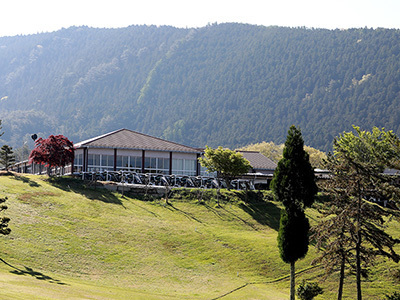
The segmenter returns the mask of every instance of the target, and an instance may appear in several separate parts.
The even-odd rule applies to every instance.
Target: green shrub
[[[301,284],[298,286],[297,291],[297,296],[302,300],[311,300],[318,295],[323,293],[323,289],[315,282],[306,282],[304,279]]]

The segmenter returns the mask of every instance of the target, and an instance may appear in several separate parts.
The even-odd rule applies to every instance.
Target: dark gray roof
[[[277,164],[259,152],[254,151],[250,151],[236,150],[239,152],[243,155],[243,157],[247,159],[250,163],[250,165],[254,168],[252,169],[269,170],[275,170],[277,166]]]
[[[112,132],[80,142],[74,145],[77,148],[81,148],[85,147],[92,148],[111,148],[124,149],[147,150],[179,152],[194,153],[201,153],[197,149],[172,142],[126,129],[121,129],[116,131]]]

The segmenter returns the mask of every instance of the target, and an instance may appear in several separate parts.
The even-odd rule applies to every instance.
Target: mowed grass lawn
[[[225,202],[218,209],[213,201],[201,205],[193,201],[172,199],[169,206],[163,200],[143,201],[97,188],[87,187],[80,180],[62,179],[49,182],[47,177],[24,175],[17,176],[0,176],[0,197],[7,196],[8,209],[2,214],[11,218],[10,225],[12,232],[7,236],[0,236],[0,299],[277,299],[288,299],[289,266],[283,263],[279,257],[276,241],[280,207],[277,202],[267,202],[248,204],[239,201]],[[368,299],[383,299],[384,292],[392,292],[400,289],[400,279],[395,276],[399,270],[398,265],[388,262],[380,262],[374,269],[369,279],[362,283]],[[315,299],[334,299],[338,279],[334,277],[321,282],[322,268],[310,268],[310,263],[315,256],[315,249],[311,246],[308,256],[296,264],[297,270],[302,271],[297,280],[308,279],[319,282],[326,292]],[[355,299],[353,278],[349,277],[344,288],[347,299]],[[312,223],[319,217],[315,210],[307,210]],[[399,226],[396,222],[390,229],[397,235],[400,231]]]

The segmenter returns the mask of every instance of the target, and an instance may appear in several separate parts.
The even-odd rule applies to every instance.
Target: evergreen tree
[[[15,162],[15,156],[12,150],[12,147],[10,147],[7,145],[3,145],[1,149],[0,150],[0,164],[4,166],[8,172],[8,168]]]
[[[315,297],[320,294],[323,294],[323,289],[320,287],[319,287],[318,283],[314,282],[306,282],[304,279],[303,281],[299,286],[297,290],[297,294],[301,300],[313,300],[314,298]]]
[[[393,210],[376,204],[380,200],[393,201],[393,207],[400,197],[400,189],[393,184],[394,177],[384,174],[386,168],[400,169],[400,140],[390,131],[380,130],[375,127],[371,132],[361,131],[359,127],[354,127],[355,132],[345,132],[338,138],[334,140],[334,154],[329,156],[325,166],[330,170],[332,177],[325,183],[324,187],[333,197],[332,201],[328,202],[323,214],[323,218],[314,230],[318,248],[324,249],[319,261],[325,262],[328,274],[335,270],[334,265],[340,266],[340,280],[338,298],[341,297],[343,287],[344,269],[347,264],[356,275],[357,293],[357,299],[362,300],[361,281],[361,276],[366,273],[366,268],[371,265],[378,255],[384,256],[396,262],[400,261],[400,257],[394,250],[395,245],[399,243],[399,239],[394,238],[385,231],[385,222],[395,215],[399,216],[398,209]]]
[[[290,209],[285,209],[281,211],[280,225],[278,235],[278,246],[281,258],[284,262],[290,264],[290,279],[291,277],[290,288],[291,294],[289,299],[294,300],[295,284],[295,262],[299,259],[303,258],[307,254],[309,241],[308,233],[310,228],[308,220],[305,215],[303,210],[293,207]]]
[[[304,142],[300,130],[293,125],[289,129],[283,153],[283,158],[279,161],[271,183],[271,187],[277,200],[281,201],[285,207],[281,214],[280,226],[278,236],[278,246],[280,250],[280,255],[283,261],[290,264],[291,270],[291,286],[290,299],[295,300],[295,262],[307,254],[309,241],[308,235],[309,229],[309,223],[304,213],[304,208],[312,205],[317,189],[313,170],[309,161],[309,156],[304,150]]]
[[[7,235],[11,232],[11,229],[7,227],[10,220],[8,217],[0,217],[0,234]],[[7,206],[3,204],[7,199],[7,197],[3,197],[5,198],[0,198],[0,212],[5,210],[8,208]]]
[[[343,194],[338,192],[335,196],[331,197],[325,205],[326,207],[318,208],[322,216],[322,220],[315,226],[311,228],[312,234],[311,239],[316,240],[316,246],[318,250],[322,249],[323,250],[320,256],[313,260],[312,264],[316,264],[320,263],[324,266],[326,273],[325,278],[334,272],[339,271],[339,282],[337,296],[338,300],[342,300],[345,271],[346,266],[354,266],[354,256],[351,250],[354,243],[350,231],[352,229],[352,225],[351,221],[348,217],[347,209],[352,207],[349,204],[349,198]],[[332,186],[327,181],[322,184],[326,191]]]

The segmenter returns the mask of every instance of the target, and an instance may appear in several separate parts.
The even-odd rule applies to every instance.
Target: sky
[[[131,25],[170,25],[176,27],[201,27],[214,23],[234,22],[268,26],[272,25],[294,27],[303,26],[308,27],[334,29],[358,28],[362,27],[375,28],[379,27],[400,29],[400,0],[232,0],[97,0],[0,0],[0,36],[7,36],[22,35],[56,31],[62,28],[85,25],[90,27],[111,28],[125,27]]]

